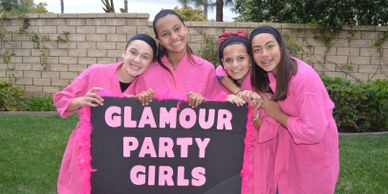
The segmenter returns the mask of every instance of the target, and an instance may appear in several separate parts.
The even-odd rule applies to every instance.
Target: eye
[[[260,48],[254,48],[253,51],[253,53],[257,53],[260,52]]]
[[[240,56],[238,57],[239,61],[241,61],[245,60],[245,56]]]
[[[134,50],[130,50],[129,53],[133,55],[136,55],[137,53],[138,52]]]
[[[270,49],[271,49],[275,47],[275,44],[270,44],[266,47]]]
[[[229,64],[230,62],[231,64],[233,60],[230,58],[224,58],[224,63]]]
[[[163,33],[162,32],[161,37],[166,37],[170,34],[168,33]]]
[[[150,58],[150,56],[146,55],[144,55],[141,57],[145,60],[149,60]]]

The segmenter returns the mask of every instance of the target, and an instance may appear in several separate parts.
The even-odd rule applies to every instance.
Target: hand
[[[79,103],[81,107],[86,106],[95,107],[104,105],[103,104],[104,99],[96,93],[103,90],[103,88],[97,87],[93,87],[88,91],[86,95],[85,95],[79,99]]]
[[[279,105],[276,101],[271,100],[271,96],[267,94],[263,94],[265,95],[262,95],[263,102],[263,106],[262,106],[267,115],[271,116],[273,118],[278,122],[287,128],[287,125],[288,115],[282,111]]]
[[[199,106],[205,99],[203,96],[197,93],[193,92],[189,92],[187,95],[188,99],[188,104],[193,108],[195,108]]]
[[[262,107],[263,103],[262,97],[257,93],[252,91],[251,92],[249,95],[248,102],[250,102],[251,105],[254,110],[256,110]]]
[[[139,100],[143,106],[148,105],[151,101],[152,103],[152,100],[154,92],[152,89],[148,89],[143,91],[137,95],[136,95]]]
[[[243,106],[246,102],[240,97],[236,95],[232,94],[231,94],[227,96],[226,101],[230,102],[230,103],[234,104],[239,107]]]

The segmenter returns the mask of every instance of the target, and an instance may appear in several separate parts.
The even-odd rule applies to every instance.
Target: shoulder
[[[313,68],[312,66],[305,62],[299,59],[295,58],[293,58],[295,61],[297,65],[297,72],[291,79],[290,84],[291,84],[293,88],[305,89],[309,90],[313,90],[317,89],[323,85],[319,75]]]
[[[204,59],[201,57],[194,54],[191,55],[194,61],[197,65],[204,66],[206,68],[210,68],[215,69],[213,64],[208,61],[205,59]]]

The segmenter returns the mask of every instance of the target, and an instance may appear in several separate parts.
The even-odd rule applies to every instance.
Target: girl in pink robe
[[[217,90],[220,86],[215,79],[215,69],[213,65],[200,57],[195,55],[188,44],[188,30],[180,16],[173,10],[166,9],[159,12],[155,17],[153,23],[153,28],[159,44],[157,61],[150,66],[147,72],[140,76],[136,88],[137,93],[146,89],[152,89],[154,92],[154,97],[172,98],[186,100],[192,107],[196,107],[206,99],[214,99],[218,93]]]
[[[123,53],[123,61],[113,64],[96,64],[89,67],[73,80],[74,81],[62,91],[55,93],[54,97],[54,102],[60,115],[64,118],[76,111],[82,119],[85,113],[82,107],[87,106],[95,107],[103,104],[103,99],[99,96],[98,92],[103,91],[115,96],[124,96],[124,94],[133,94],[134,87],[136,83],[137,76],[143,73],[151,63],[156,55],[156,41],[151,37],[144,34],[138,34],[131,38],[128,42]],[[86,178],[82,176],[85,169],[82,166],[83,160],[81,156],[81,148],[85,143],[82,134],[83,125],[79,122],[69,138],[65,152],[63,157],[59,174],[57,188],[59,194],[82,194],[90,192],[90,188],[86,188],[88,184]]]
[[[263,95],[263,105],[261,106],[265,113],[282,125],[277,127],[262,124],[263,119],[259,116],[255,120],[255,124],[260,129],[259,142],[272,138],[276,138],[278,142],[275,160],[275,182],[279,194],[327,194],[334,193],[339,170],[338,133],[335,121],[332,114],[334,106],[323,83],[318,75],[311,66],[298,59],[289,57],[280,34],[274,27],[262,26],[255,29],[250,35],[253,57],[256,64],[252,66],[253,88],[262,94],[272,90],[273,96]]]
[[[220,65],[216,68],[217,77],[232,94],[228,96],[228,100],[233,103],[240,105],[245,102],[242,98],[250,97],[253,93],[251,81],[251,51],[250,42],[244,32],[224,32],[224,34],[219,36],[220,42],[219,53]],[[242,194],[260,194],[275,193],[274,182],[274,171],[276,144],[277,142],[275,138],[271,137],[269,139],[259,142],[259,137],[260,135],[257,130],[249,131],[250,129],[248,126],[247,131],[247,138],[253,138],[247,146],[246,144],[245,152],[246,158],[250,161],[246,161],[249,165],[244,167],[243,171],[243,175],[246,181],[243,181]],[[264,125],[269,125],[275,127],[280,127],[272,118],[265,115],[263,111],[261,113],[264,119]],[[248,173],[244,170],[248,168],[253,170]],[[253,133],[251,137],[248,133]]]

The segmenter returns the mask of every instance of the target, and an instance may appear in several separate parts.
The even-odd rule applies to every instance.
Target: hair
[[[155,15],[153,22],[153,30],[156,38],[159,39],[156,27],[157,22],[162,18],[168,15],[175,15],[181,22],[184,26],[186,26],[181,16],[173,10],[169,9],[163,9]],[[168,53],[165,47],[159,43],[158,44],[158,51],[157,55],[156,60],[162,67],[171,73],[169,69],[167,67],[162,61],[161,59],[164,55],[168,55]],[[186,51],[188,55],[189,59],[189,61],[195,64],[196,64],[192,56],[194,53],[188,43],[186,45]]]
[[[268,33],[274,36],[276,40],[280,47],[280,51],[281,53],[280,57],[280,61],[278,65],[278,70],[276,76],[277,80],[276,89],[272,99],[276,101],[282,101],[287,97],[289,82],[292,76],[296,74],[297,70],[297,66],[295,60],[290,57],[287,51],[286,46],[278,30],[272,27],[268,26],[259,26],[250,34],[251,44],[254,37],[259,34],[264,33]],[[269,81],[267,72],[258,66],[253,59],[254,66],[253,64],[251,78],[252,85],[256,91],[265,92],[273,92],[269,86]]]
[[[223,57],[223,52],[226,47],[230,45],[236,44],[240,44],[244,46],[248,54],[250,60],[252,63],[252,58],[250,42],[245,33],[246,32],[241,31],[235,32],[229,32],[225,31],[223,34],[218,37],[220,43],[219,50],[219,58],[220,64],[223,68],[224,66],[223,62],[222,60],[224,56]],[[238,81],[229,76],[227,76],[231,79],[232,79],[235,84],[239,86],[241,85]]]
[[[156,59],[157,55],[157,44],[155,40],[150,36],[145,34],[136,34],[131,38],[129,39],[127,43],[126,42],[125,50],[127,50],[131,42],[135,40],[139,40],[143,41],[149,45],[152,48],[153,52],[153,62]]]

